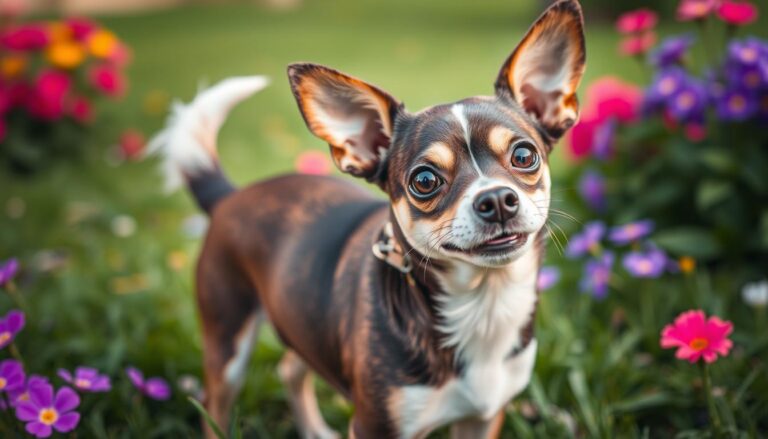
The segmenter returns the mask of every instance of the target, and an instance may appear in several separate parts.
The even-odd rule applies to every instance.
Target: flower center
[[[30,398],[29,392],[27,391],[24,392],[18,396],[16,400],[19,401],[28,401]]]
[[[755,88],[760,85],[760,80],[761,78],[759,73],[754,71],[746,74],[744,80],[745,78],[745,83],[751,88]]]
[[[0,344],[4,343],[11,339],[11,333],[7,331],[0,333]]]
[[[685,110],[689,109],[693,106],[695,99],[692,93],[688,92],[684,92],[686,93],[681,93],[677,100],[678,105]]]
[[[646,260],[642,260],[638,262],[637,269],[639,273],[646,274],[650,273],[652,270],[652,265],[650,261]]]
[[[40,411],[39,418],[39,422],[40,422],[46,425],[52,425],[58,420],[59,416],[58,412],[53,408],[45,408]]]
[[[674,78],[669,77],[661,80],[659,86],[660,91],[664,96],[669,95],[675,91],[677,84]]]
[[[756,60],[757,58],[757,52],[755,49],[751,48],[746,48],[741,50],[741,56],[744,61],[751,62]]]
[[[695,338],[690,342],[689,346],[693,349],[697,351],[700,351],[708,347],[709,343],[707,339],[700,337],[696,338]]]
[[[91,381],[86,379],[79,379],[75,380],[75,386],[81,388],[90,388],[91,386]]]
[[[743,111],[746,106],[746,100],[743,96],[737,95],[731,98],[729,102],[729,105],[733,111]]]
[[[2,377],[0,377],[0,390],[4,389],[6,387],[7,383],[7,382],[6,378]]]

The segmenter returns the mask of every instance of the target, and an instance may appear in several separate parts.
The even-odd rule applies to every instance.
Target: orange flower
[[[98,58],[106,59],[111,57],[117,48],[119,42],[115,35],[111,32],[103,29],[95,30],[88,38],[87,43],[91,54]]]
[[[26,70],[27,64],[27,59],[24,55],[18,54],[10,54],[0,59],[0,77],[7,79],[13,79],[18,77]]]
[[[55,43],[62,42],[70,40],[72,36],[72,32],[69,26],[64,23],[60,22],[51,22],[48,26],[48,33],[51,43]]]
[[[693,258],[686,256],[680,258],[678,262],[680,270],[685,274],[689,274],[693,272],[696,266],[696,262]]]
[[[46,57],[51,64],[57,67],[65,69],[72,69],[78,67],[85,60],[86,54],[84,48],[78,43],[71,41],[61,41],[59,42],[55,42],[48,47],[46,51]]]

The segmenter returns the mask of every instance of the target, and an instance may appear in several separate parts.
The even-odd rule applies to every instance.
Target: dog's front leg
[[[504,410],[502,409],[492,418],[487,420],[478,418],[469,418],[458,421],[451,426],[451,439],[494,439],[498,437],[504,420]]]

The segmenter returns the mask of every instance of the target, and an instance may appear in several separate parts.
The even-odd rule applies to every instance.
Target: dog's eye
[[[428,197],[428,196],[433,195],[442,184],[442,180],[431,170],[427,168],[422,168],[414,172],[409,186],[412,194],[420,198]]]
[[[514,167],[527,170],[534,169],[539,165],[539,156],[534,146],[530,143],[526,141],[523,141],[516,144],[512,153],[511,163]]]

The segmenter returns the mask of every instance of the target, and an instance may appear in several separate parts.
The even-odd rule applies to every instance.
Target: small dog
[[[211,221],[197,269],[197,298],[203,330],[206,406],[216,423],[226,427],[230,408],[240,388],[260,323],[267,317],[288,349],[278,367],[303,438],[339,438],[321,419],[309,371],[314,371],[354,404],[355,411],[348,430],[351,438],[420,438],[450,422],[454,438],[494,438],[500,432],[505,405],[528,385],[537,353],[533,327],[537,299],[536,280],[543,249],[550,194],[548,156],[555,142],[577,121],[578,106],[576,91],[586,65],[581,8],[576,0],[560,0],[539,18],[503,65],[495,83],[495,95],[474,97],[409,113],[399,101],[373,85],[317,64],[293,64],[287,68],[290,85],[309,130],[330,144],[331,157],[340,170],[378,185],[389,197],[388,203],[339,178],[303,175],[282,176],[235,190],[220,170],[216,156],[215,136],[231,106],[267,85],[264,77],[233,78],[199,94],[190,105],[177,105],[166,129],[153,140],[151,148],[164,154],[171,183],[185,182]]]

